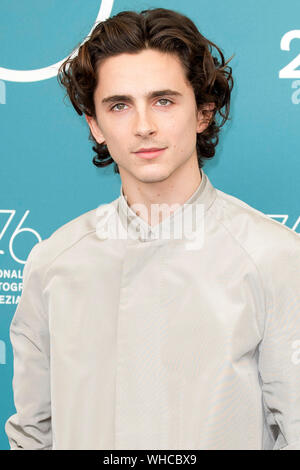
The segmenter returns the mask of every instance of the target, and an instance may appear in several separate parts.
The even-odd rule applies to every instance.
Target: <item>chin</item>
[[[162,171],[162,169],[157,169],[157,171],[150,171],[153,169],[146,168],[148,169],[145,168],[146,171],[142,171],[137,174],[135,174],[136,179],[144,183],[153,183],[160,182],[165,180],[170,176],[170,172],[168,171]],[[154,167],[153,170],[155,170]]]

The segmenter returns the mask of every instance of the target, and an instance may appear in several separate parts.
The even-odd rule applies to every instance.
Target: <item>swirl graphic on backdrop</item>
[[[21,82],[32,82],[45,80],[54,77],[58,72],[59,67],[66,59],[65,57],[64,59],[56,63],[49,66],[38,69],[28,70],[17,70],[0,67],[0,78],[6,81]],[[101,5],[99,9],[97,17],[93,26],[91,30],[87,36],[82,43],[83,44],[89,37],[94,27],[97,22],[106,20],[110,15],[112,8],[114,0],[102,0]],[[78,51],[78,47],[73,53],[71,57],[74,57]]]

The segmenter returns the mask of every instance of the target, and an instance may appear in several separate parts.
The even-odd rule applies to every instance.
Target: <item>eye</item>
[[[110,107],[111,111],[115,111],[114,110],[115,107],[120,105],[124,105],[124,103],[119,103],[115,104],[111,109]]]
[[[167,101],[171,103],[172,103],[172,101],[168,99],[164,98],[162,98],[157,101]]]

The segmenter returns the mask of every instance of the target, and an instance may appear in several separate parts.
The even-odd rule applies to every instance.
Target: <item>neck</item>
[[[163,181],[145,182],[138,180],[127,173],[126,176],[120,167],[120,172],[123,194],[129,207],[140,217],[146,221],[149,225],[154,226],[169,216],[189,199],[197,189],[201,182],[201,173],[197,161],[195,165],[190,165],[180,171],[180,175],[175,172]]]

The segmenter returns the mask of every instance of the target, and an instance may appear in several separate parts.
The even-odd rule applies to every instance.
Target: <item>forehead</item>
[[[180,59],[175,55],[149,49],[133,54],[123,53],[106,59],[100,65],[98,69],[98,79],[97,93],[129,93],[133,94],[138,89],[158,89],[175,87],[183,89],[188,86]]]

